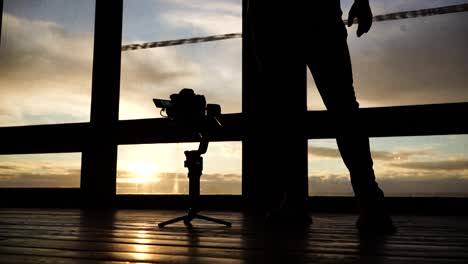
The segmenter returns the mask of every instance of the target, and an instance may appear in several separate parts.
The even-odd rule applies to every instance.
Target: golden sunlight
[[[132,177],[132,182],[137,183],[144,183],[159,182],[161,178],[157,177],[160,172],[157,166],[154,162],[148,161],[137,161],[133,162],[130,162],[127,166],[127,171],[131,173]]]

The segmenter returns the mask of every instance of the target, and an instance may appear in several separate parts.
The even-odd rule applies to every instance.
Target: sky
[[[0,126],[14,126],[79,122],[89,122],[93,46],[94,0],[69,1],[53,0],[5,0],[0,51]],[[356,26],[348,28],[348,42],[353,64],[354,83],[358,100],[363,107],[459,102],[468,102],[468,35],[468,12],[447,15],[374,23],[369,33],[360,38],[355,37]],[[223,113],[241,113],[242,46],[240,38],[213,42],[122,52],[120,119],[160,118],[151,98],[166,98],[186,86],[206,96],[208,103],[221,104]],[[371,143],[378,182],[389,195],[416,195],[468,195],[468,135],[387,138],[372,138]],[[242,32],[241,0],[124,0],[123,29],[122,44],[138,43]],[[187,193],[186,170],[183,166],[184,150],[195,149],[197,145],[180,143],[119,146],[117,188],[118,193]],[[79,187],[81,153],[60,154],[0,155],[0,187]],[[334,140],[309,140],[309,195],[352,195],[348,173],[339,156]],[[202,193],[241,194],[241,142],[220,142],[211,144],[205,159],[205,167],[202,179]],[[463,3],[468,1],[440,0],[371,0],[374,15]],[[308,78],[308,110],[325,109],[310,74]],[[343,19],[347,18],[351,0],[342,0]]]

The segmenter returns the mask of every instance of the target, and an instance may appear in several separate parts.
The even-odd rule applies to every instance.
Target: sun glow
[[[131,174],[132,176],[132,182],[137,183],[143,183],[158,182],[161,180],[158,176],[159,172],[160,172],[158,168],[154,162],[148,161],[139,161],[137,162],[132,162],[128,164],[128,170]]]

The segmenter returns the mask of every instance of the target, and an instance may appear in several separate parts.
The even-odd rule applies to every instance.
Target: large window
[[[464,12],[435,16],[375,22],[369,32],[358,39],[355,26],[348,28],[348,42],[352,61],[355,92],[361,108],[373,107],[468,102],[468,59],[467,52],[468,40],[465,36],[468,28],[468,14]],[[375,163],[376,178],[387,196],[468,196],[468,162],[468,136],[458,135],[456,136],[432,136],[385,138],[371,138],[371,146]],[[309,196],[352,196],[353,192],[350,183],[348,171],[344,165],[336,146],[335,140],[309,140]],[[465,1],[403,1],[372,1],[374,15],[465,3]],[[313,79],[309,73],[308,80],[308,110],[325,109]],[[349,9],[353,1],[342,1],[343,19],[347,18]]]
[[[118,157],[117,194],[188,194],[188,181],[187,174],[188,170],[184,166],[185,157],[184,150],[194,150],[198,148],[198,143],[178,143],[176,144],[158,144],[124,145],[119,146]],[[242,151],[240,142],[215,142],[210,144],[207,153],[202,156],[204,164],[200,190],[201,194],[241,194],[241,159]]]
[[[60,154],[34,154],[12,155],[0,155],[0,188],[80,188],[80,177],[81,153],[62,153]]]
[[[144,0],[138,1],[124,0],[122,38],[123,47],[133,44],[137,49],[122,49],[120,83],[119,120],[159,118],[159,110],[153,104],[153,98],[166,98],[184,88],[192,88],[198,94],[205,95],[207,102],[221,105],[223,114],[242,112],[242,43],[241,34],[214,41],[210,37],[242,32],[242,0]],[[0,127],[90,121],[90,109],[92,80],[95,0],[70,1],[50,0],[4,0],[2,35],[0,46]],[[375,22],[370,32],[360,38],[356,38],[356,26],[347,29],[357,98],[363,108],[441,103],[468,102],[468,82],[467,37],[468,21],[466,12],[443,15]],[[372,138],[371,144],[377,178],[387,196],[468,196],[467,187],[468,135],[435,136]],[[118,123],[115,136],[118,147],[116,194],[188,194],[187,170],[184,166],[184,151],[198,148],[198,143],[161,144],[157,139],[150,141],[141,132],[161,120],[135,120]],[[80,187],[80,166],[82,151],[113,150],[105,143],[95,149],[85,149],[78,143],[62,146],[53,139],[47,138],[52,146],[37,143],[22,149],[19,132],[12,147],[5,147],[4,153],[68,151],[75,153],[0,155],[0,187]],[[348,172],[341,159],[334,140],[314,140],[309,140],[309,196],[353,196]],[[201,194],[241,194],[241,179],[242,143],[226,137],[227,142],[213,142],[204,156],[204,167],[201,183]],[[391,1],[378,0],[372,2],[374,15],[463,3],[458,0],[448,0],[441,4],[439,0]],[[85,144],[95,140],[101,127],[97,122],[46,127],[43,131],[68,131],[69,127],[75,127]],[[309,72],[308,79],[308,111],[325,109]],[[113,158],[101,168],[86,166],[92,156],[86,151],[83,159],[86,177],[101,169],[113,170]],[[342,0],[344,19],[354,0]],[[97,104],[97,116],[116,111]],[[36,131],[37,127],[24,127],[14,131]],[[126,130],[126,124],[135,124],[135,130]],[[188,39],[208,37],[192,43]],[[167,45],[156,47],[156,43],[165,41]],[[113,184],[113,174],[105,182]],[[278,41],[286,40],[280,31]]]
[[[203,94],[209,103],[221,104],[223,113],[230,113],[241,112],[241,38],[235,38],[210,42],[186,44],[173,46],[123,51],[122,55],[121,78],[120,119],[134,119],[160,117],[159,112],[153,104],[152,98],[168,98],[172,93],[177,93],[183,88],[192,88],[198,94]],[[123,45],[183,39],[241,32],[242,16],[242,0],[229,0],[215,1],[211,0],[195,1],[167,1],[161,0],[133,1],[125,0],[124,4],[123,25]]]
[[[378,22],[374,22],[371,30],[360,38],[356,37],[356,26],[348,28],[348,42],[352,60],[354,75],[354,84],[358,100],[362,107],[370,107],[423,104],[463,102],[468,102],[468,53],[467,49],[468,41],[466,34],[468,27],[468,16],[466,12],[424,17]],[[373,13],[377,15],[403,11],[444,6],[453,4],[466,3],[466,1],[447,1],[423,0],[409,1],[372,1]],[[309,74],[308,83],[308,110],[325,109],[315,86],[313,79]],[[343,19],[347,18],[348,11],[352,1],[343,1]]]
[[[130,119],[155,118],[161,117],[160,112],[153,103],[153,98],[169,99],[170,94],[178,93],[182,88],[191,88],[198,94],[204,95],[208,103],[219,104],[223,113],[241,113],[242,40],[238,37],[224,40],[180,44],[158,47],[122,51],[120,101],[119,120]],[[204,37],[242,32],[242,1],[238,0],[167,1],[163,0],[154,0],[136,1],[124,0],[122,45],[148,43]],[[179,144],[119,145],[118,160],[117,194],[187,194],[188,190],[187,168],[184,168],[184,150],[197,148],[198,144]],[[241,194],[241,157],[240,142],[224,142],[222,143],[211,143],[208,151],[204,156],[204,169],[201,181],[201,194]]]
[[[94,14],[95,0],[72,1],[50,0],[4,0],[2,31],[0,50],[0,126],[9,126],[77,122],[89,121],[90,115],[91,87],[93,48]]]
[[[468,135],[452,135],[447,136],[396,137],[392,138],[371,138],[371,147],[377,181],[387,196],[420,197],[468,197]],[[349,173],[344,164],[339,153],[335,140],[309,140],[309,196],[352,196],[353,194],[349,178]]]

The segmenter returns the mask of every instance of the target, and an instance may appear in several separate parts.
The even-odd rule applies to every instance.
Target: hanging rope
[[[413,18],[447,14],[452,13],[464,12],[468,11],[468,4],[461,4],[457,5],[447,6],[442,7],[399,12],[386,14],[382,15],[378,15],[373,17],[373,21],[378,22],[384,21],[406,19]],[[204,42],[215,41],[226,39],[238,38],[242,37],[242,33],[229,33],[231,34],[215,35],[211,36],[181,39],[165,41],[143,43],[141,44],[130,44],[122,46],[122,51],[144,49],[178,45]],[[347,23],[347,20],[344,20],[344,23]]]
[[[233,33],[229,34],[217,35],[205,37],[201,37],[182,39],[165,41],[153,42],[138,44],[131,44],[122,46],[122,51],[141,49],[154,48],[158,47],[171,46],[186,44],[205,42],[222,40],[225,39],[238,38],[242,37],[242,33]]]
[[[436,15],[440,15],[452,13],[464,12],[468,11],[468,4],[461,4],[457,5],[447,6],[442,7],[407,11],[394,13],[374,16],[373,21],[378,22],[382,21],[395,20],[413,18],[431,16]]]

